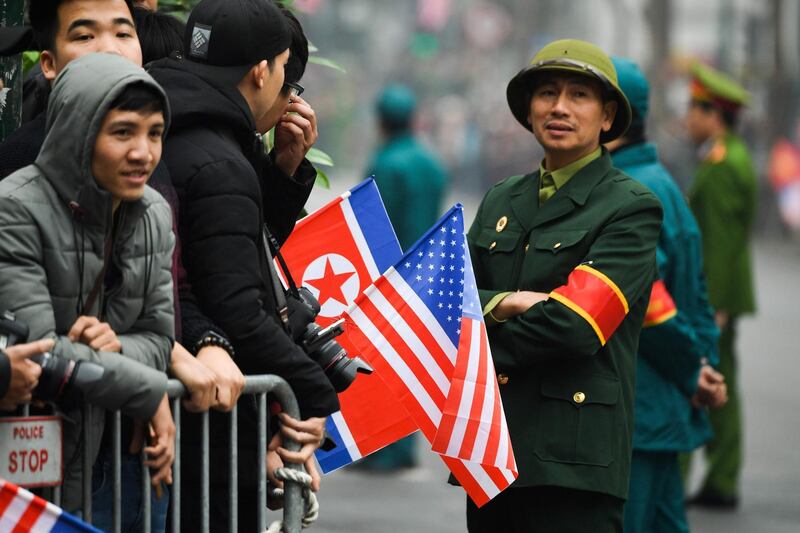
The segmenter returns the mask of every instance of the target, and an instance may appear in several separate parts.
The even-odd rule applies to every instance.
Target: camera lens
[[[41,355],[34,359],[43,368],[37,386],[32,393],[34,398],[48,402],[57,401],[68,386],[76,363],[73,361],[65,358],[55,357],[48,352]]]

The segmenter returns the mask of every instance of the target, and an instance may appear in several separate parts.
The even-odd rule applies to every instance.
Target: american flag
[[[0,479],[0,531],[15,533],[103,533],[97,529],[68,514],[61,509],[26,490],[6,481]]]
[[[511,484],[517,478],[517,470],[497,384],[480,303],[465,237],[462,207],[457,204],[393,266],[365,290],[345,312],[348,336],[404,405],[429,441],[476,504],[481,506]]]

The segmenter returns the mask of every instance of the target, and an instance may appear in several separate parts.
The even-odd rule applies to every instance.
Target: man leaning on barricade
[[[323,371],[291,338],[277,299],[283,296],[266,244],[271,238],[280,243],[286,239],[313,186],[316,171],[304,157],[317,138],[315,111],[299,95],[301,70],[289,75],[293,40],[306,41],[299,26],[269,0],[204,0],[195,7],[187,22],[184,53],[153,63],[149,70],[169,96],[174,118],[165,148],[165,159],[180,200],[179,225],[183,262],[200,308],[228,335],[234,360],[245,374],[276,374],[287,380],[297,396],[303,422],[281,415],[283,431],[303,444],[302,454],[290,452],[274,443],[269,458],[304,463],[319,484],[311,454],[322,441],[325,416],[339,409],[335,391]],[[258,447],[254,402],[249,398],[239,403],[238,462],[238,519],[240,531],[255,531],[259,505],[257,487],[259,473],[253,467],[264,450]],[[211,416],[210,513],[212,531],[228,531],[230,501],[234,492],[228,481],[228,418]],[[201,420],[185,416],[182,434],[184,501],[200,501],[200,474],[196,466],[201,456]],[[182,530],[198,531],[201,516],[188,505],[181,506]],[[259,137],[276,126],[274,151],[266,155]],[[215,335],[208,335],[203,342],[227,344]]]
[[[171,482],[175,430],[166,395],[166,375],[174,334],[171,264],[172,244],[169,204],[145,184],[161,156],[161,144],[168,122],[168,106],[162,89],[138,66],[116,54],[88,54],[69,63],[56,79],[48,108],[46,137],[35,164],[23,168],[0,182],[0,307],[13,313],[13,320],[27,328],[30,339],[53,338],[52,359],[76,361],[75,365],[66,365],[73,377],[38,399],[52,402],[64,417],[64,476],[61,503],[67,511],[76,511],[80,505],[83,446],[88,446],[92,462],[98,457],[93,477],[103,476],[110,452],[110,436],[104,436],[105,410],[120,410],[134,419],[123,423],[124,444],[132,454],[142,448],[144,434],[150,433],[153,439],[145,449],[157,488]],[[142,474],[139,457],[125,454],[122,485],[135,487],[123,500],[123,518],[138,519],[141,482],[124,473]],[[99,512],[94,523],[110,529],[111,511],[103,506],[104,490],[93,491]],[[154,498],[153,529],[163,531],[168,497]],[[91,441],[83,442],[81,404],[90,401]],[[74,386],[77,370],[88,364],[82,386]],[[44,371],[39,382],[63,378]],[[57,371],[58,364],[44,366]]]
[[[34,43],[42,49],[39,60],[40,75],[47,83],[46,91],[24,92],[22,105],[43,110],[11,134],[0,146],[0,178],[34,162],[44,142],[47,106],[41,104],[42,93],[49,94],[49,85],[72,60],[92,52],[116,53],[141,67],[143,59],[143,49],[150,51],[155,46],[140,46],[133,15],[133,2],[129,0],[28,0],[28,12]],[[180,243],[173,223],[176,242],[172,266],[176,304],[178,286],[184,296],[175,308],[177,342],[173,346],[169,372],[184,383],[189,393],[184,405],[191,411],[204,411],[211,407],[228,411],[235,405],[245,381],[223,347],[200,344],[210,331],[224,338],[222,330],[209,321],[191,297],[191,290],[180,262]],[[178,209],[176,196],[165,164],[157,164],[148,183],[166,198],[173,212],[173,220]],[[22,43],[10,43],[9,49],[0,50],[4,54],[17,53]],[[154,19],[138,17],[140,22],[154,26]],[[158,40],[153,31],[144,31],[147,38]],[[27,106],[27,100],[34,100],[33,105]],[[184,345],[194,351],[189,352]]]

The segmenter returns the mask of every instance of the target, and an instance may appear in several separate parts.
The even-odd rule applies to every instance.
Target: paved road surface
[[[705,533],[800,533],[800,333],[800,244],[796,243],[762,243],[757,246],[756,257],[760,310],[757,316],[743,321],[741,329],[741,361],[746,417],[746,462],[742,485],[742,506],[735,514],[692,510],[689,515],[693,531]],[[311,530],[320,533],[346,532],[355,533],[428,532],[454,533],[465,531],[464,496],[461,490],[445,485],[446,471],[439,459],[429,452],[422,452],[422,467],[401,473],[380,475],[344,470],[323,479],[321,521]],[[695,468],[693,486],[697,486],[699,472]]]

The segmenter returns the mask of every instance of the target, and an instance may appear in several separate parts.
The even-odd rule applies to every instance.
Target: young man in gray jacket
[[[92,441],[80,442],[82,418],[78,407],[65,412],[63,506],[73,512],[80,505],[81,451],[86,443],[95,459],[101,449],[106,410],[121,409],[127,415],[152,425],[156,441],[147,448],[154,484],[171,481],[171,465],[174,454],[174,428],[166,395],[166,375],[174,334],[171,265],[173,243],[170,208],[165,199],[145,185],[161,156],[161,146],[168,119],[168,105],[162,89],[140,68],[117,54],[89,54],[70,62],[55,81],[47,113],[47,136],[34,164],[19,170],[0,183],[0,309],[8,309],[30,328],[30,339],[54,338],[53,356],[97,362],[104,368],[104,378],[83,392],[85,398],[95,406],[91,410]],[[137,516],[138,492],[124,495],[123,519]],[[164,529],[167,497],[153,510],[155,531]],[[129,433],[130,452],[142,445]]]

